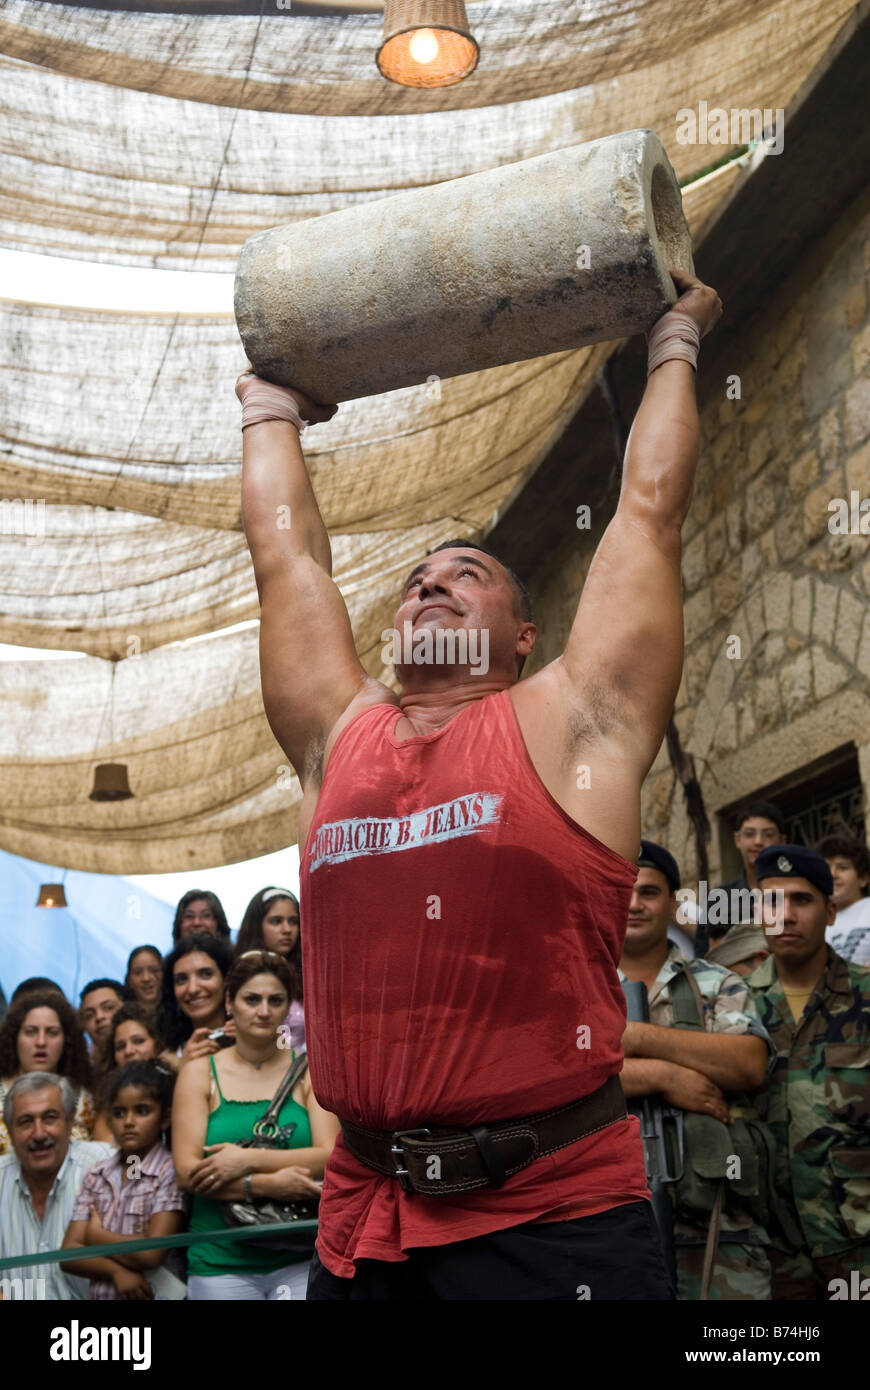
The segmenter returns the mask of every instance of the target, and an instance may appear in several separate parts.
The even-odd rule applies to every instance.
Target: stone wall
[[[685,748],[694,755],[711,824],[719,810],[851,740],[857,743],[865,801],[870,774],[870,534],[831,534],[831,499],[870,498],[870,198],[852,207],[781,285],[745,332],[724,320],[702,346],[699,391],[702,439],[696,490],[684,531],[683,581],[687,656],[674,716]],[[532,670],[555,656],[565,643],[584,579],[605,516],[591,533],[576,531],[555,553],[544,588],[534,596],[541,637]],[[643,788],[643,833],[670,846],[689,881],[696,871],[694,843],[664,745]],[[716,832],[709,846],[713,882],[721,869]],[[727,399],[727,380],[733,373],[740,376],[740,399]]]

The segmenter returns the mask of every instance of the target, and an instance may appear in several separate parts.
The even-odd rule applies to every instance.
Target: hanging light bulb
[[[424,65],[432,62],[437,58],[439,51],[438,39],[434,31],[430,29],[421,29],[414,31],[410,39],[408,50],[411,57],[415,62]]]
[[[431,88],[456,84],[475,69],[479,56],[479,48],[469,29],[464,0],[384,0],[384,20],[383,41],[377,55],[377,64],[382,75],[389,80],[408,87]]]
[[[40,888],[36,907],[63,908],[68,907],[63,884],[43,884]]]

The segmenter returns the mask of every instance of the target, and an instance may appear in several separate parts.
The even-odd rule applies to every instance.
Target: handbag
[[[316,1238],[316,1229],[294,1230],[293,1223],[317,1219],[319,1197],[307,1197],[295,1199],[257,1198],[224,1201],[224,1220],[229,1227],[251,1227],[286,1222],[287,1232],[278,1232],[249,1243],[258,1247],[306,1255],[313,1251]],[[289,1141],[298,1126],[294,1123],[278,1126],[278,1117],[283,1104],[308,1066],[308,1056],[304,1053],[295,1059],[281,1081],[267,1110],[254,1126],[252,1139],[239,1141],[239,1147],[275,1149],[289,1147]]]

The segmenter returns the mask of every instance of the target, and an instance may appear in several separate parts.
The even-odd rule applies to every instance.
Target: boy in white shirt
[[[870,897],[867,892],[870,881],[870,856],[865,846],[859,841],[845,834],[830,836],[820,842],[816,849],[827,861],[832,874],[834,885],[833,900],[837,913],[834,923],[826,929],[826,942],[841,956],[857,964],[870,966]]]

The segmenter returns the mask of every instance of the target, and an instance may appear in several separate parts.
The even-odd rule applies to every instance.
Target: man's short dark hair
[[[530,596],[524,583],[509,565],[504,562],[495,552],[483,545],[465,538],[446,540],[429,551],[427,555],[433,554],[445,549],[472,549],[477,550],[496,560],[506,572],[509,578],[515,594],[515,605],[518,609],[520,615],[527,621],[532,621],[532,609]]]
[[[864,844],[858,839],[846,833],[829,835],[819,842],[815,847],[817,853],[827,860],[835,858],[844,858],[851,861],[859,879],[870,877],[870,854]]]
[[[735,831],[739,831],[747,819],[754,818],[764,818],[775,824],[785,842],[786,836],[786,821],[780,809],[772,803],[761,800],[747,803],[738,810],[735,816]]]
[[[90,981],[80,992],[80,1006],[88,993],[101,989],[111,989],[117,994],[122,1003],[127,1001],[130,997],[128,990],[120,981],[109,978],[101,978]]]

